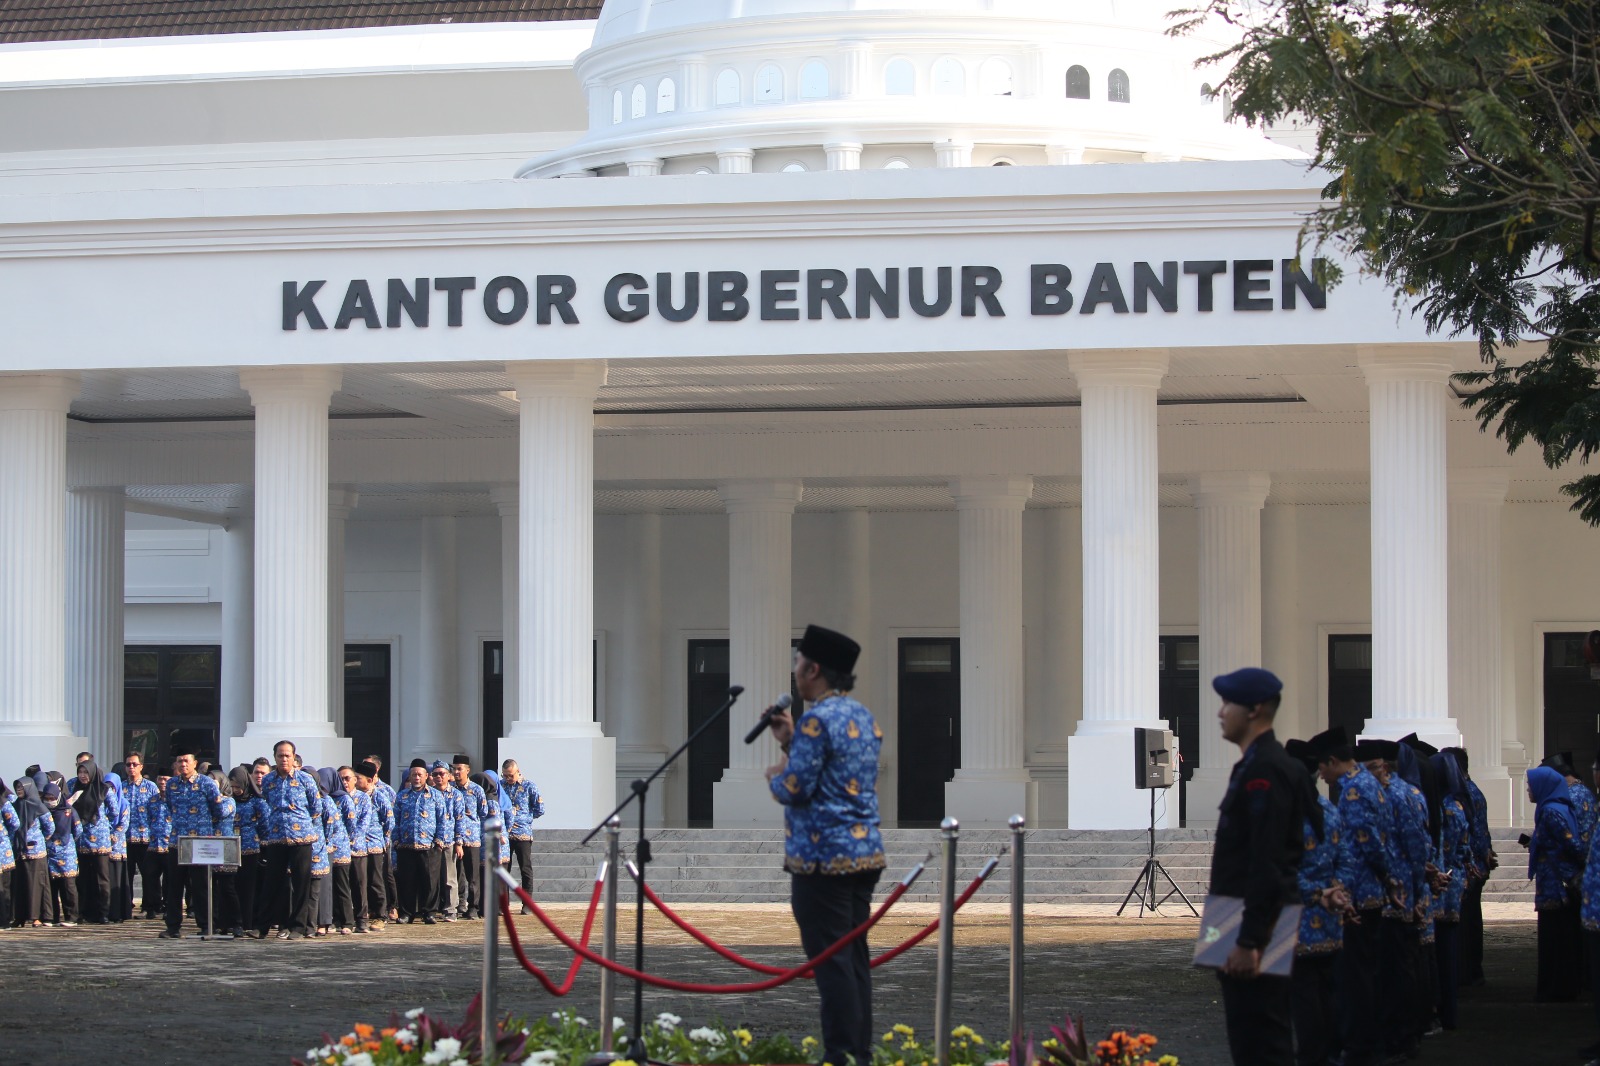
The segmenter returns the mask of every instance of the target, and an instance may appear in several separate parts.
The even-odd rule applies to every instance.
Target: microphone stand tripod
[[[638,835],[634,856],[638,870],[638,887],[636,893],[635,956],[634,969],[644,973],[644,926],[646,866],[652,857],[649,841],[646,837],[646,800],[650,784],[658,778],[711,726],[726,714],[744,691],[743,686],[734,685],[729,688],[726,700],[694,730],[676,750],[645,778],[631,781],[631,795],[600,821],[581,842],[585,846],[600,832],[612,818],[619,815],[637,799],[638,805]],[[640,1065],[649,1062],[643,1034],[643,981],[635,979],[632,1037],[625,1057]],[[586,1060],[585,1066],[616,1061],[624,1057],[613,1053],[600,1053]],[[610,1025],[610,1019],[601,1019],[599,1024]],[[611,871],[611,876],[619,876],[619,871]]]

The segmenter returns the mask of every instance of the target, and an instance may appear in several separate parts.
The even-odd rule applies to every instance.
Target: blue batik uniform
[[[1492,840],[1488,820],[1486,797],[1474,782],[1468,779],[1465,783],[1470,799],[1469,819],[1470,845],[1473,862],[1479,879],[1486,881],[1490,873],[1489,862],[1492,847]]]
[[[1594,795],[1581,781],[1574,781],[1566,784],[1571,799],[1575,819],[1578,825],[1580,843],[1586,852],[1595,823],[1596,803]]]
[[[341,806],[333,797],[324,795],[322,799],[322,818],[327,850],[332,863],[338,865],[350,865],[352,853],[351,843]]]
[[[1421,791],[1395,774],[1390,777],[1386,790],[1389,796],[1394,827],[1393,842],[1393,857],[1403,899],[1393,900],[1385,911],[1385,916],[1410,921],[1415,917],[1417,906],[1427,907],[1430,903],[1425,867],[1432,857],[1432,848],[1429,836],[1427,802]]]
[[[376,787],[370,797],[373,802],[373,813],[382,833],[382,848],[388,848],[394,844],[395,814],[397,795],[392,789],[380,788]]]
[[[461,823],[464,819],[466,807],[464,795],[452,785],[443,790],[435,789],[440,797],[442,805],[442,814],[438,839],[447,845],[453,845],[459,841]]]
[[[371,810],[365,794],[357,790],[352,792],[347,791],[335,798],[348,840],[350,853],[354,857],[361,857],[367,855],[366,836],[360,812],[364,809]]]
[[[108,798],[114,792],[116,797],[113,803],[114,817],[111,823],[111,839],[112,847],[111,856],[113,861],[125,861],[127,857],[128,831],[131,820],[131,808],[120,786],[108,790]]]
[[[69,829],[58,833],[53,829],[47,845],[47,865],[51,878],[75,877],[79,874],[78,853],[75,829]]]
[[[1468,867],[1473,864],[1469,815],[1455,795],[1446,795],[1441,801],[1439,854],[1435,862],[1439,869],[1450,874],[1450,879],[1435,901],[1435,917],[1437,921],[1460,922],[1462,902],[1466,890]]]
[[[128,842],[146,844],[150,843],[150,805],[159,800],[160,793],[154,781],[144,777],[136,784],[129,783],[124,786],[125,795],[129,811],[129,821],[127,835]]]
[[[148,808],[150,834],[149,848],[152,853],[164,853],[169,850],[173,839],[171,815],[165,801],[164,795],[160,795]]]
[[[1312,901],[1317,892],[1342,885],[1341,876],[1349,871],[1350,865],[1342,839],[1342,830],[1338,809],[1327,799],[1319,794],[1318,801],[1322,812],[1323,830],[1320,840],[1309,817],[1304,823],[1305,852],[1298,871],[1299,896],[1304,907],[1301,917],[1296,955],[1321,955],[1340,951],[1343,945],[1343,920],[1342,915]]]
[[[201,836],[224,835],[218,827],[222,807],[220,789],[211,777],[197,773],[192,781],[187,781],[177,774],[168,779],[164,800],[170,817],[170,840],[185,836]]]
[[[882,869],[886,864],[880,832],[875,788],[882,735],[868,709],[848,695],[836,694],[817,702],[797,721],[786,770],[769,783],[771,793],[785,808],[785,869],[792,873],[837,875]]]
[[[1568,886],[1575,884],[1583,868],[1585,854],[1576,836],[1550,803],[1538,816],[1534,833],[1538,843],[1532,862],[1536,910],[1554,909],[1568,904]]]
[[[313,825],[316,838],[311,844],[312,858],[310,873],[313,878],[326,877],[331,871],[330,848],[325,828],[325,817],[322,806],[324,798],[319,793],[316,798],[316,813]]]
[[[354,801],[354,829],[352,833],[352,853],[366,855],[381,854],[387,846],[388,834],[378,808],[380,803],[385,802],[379,792],[370,793],[358,791],[351,794]],[[392,824],[392,810],[387,810],[387,814]]]
[[[21,836],[22,848],[21,852],[17,857],[18,861],[48,858],[48,842],[54,831],[54,819],[47,814],[39,816],[32,825],[26,826]]]
[[[235,824],[241,843],[241,853],[249,855],[260,854],[260,842],[259,838],[260,824],[265,812],[265,802],[259,797],[252,796],[242,800],[235,800]]]
[[[1390,842],[1392,823],[1387,795],[1378,781],[1364,766],[1357,764],[1354,770],[1340,777],[1338,809],[1345,847],[1349,849],[1352,874],[1346,885],[1358,910],[1369,910],[1383,906],[1387,897],[1394,868]]]
[[[323,838],[317,824],[321,809],[319,786],[314,778],[303,770],[285,776],[275,769],[265,775],[261,786],[266,808],[266,817],[259,835],[262,845],[286,844],[291,845],[318,844]]]
[[[112,828],[117,813],[114,798],[108,788],[104,797],[96,812],[93,822],[84,822],[80,816],[76,837],[76,849],[86,853],[111,855],[112,851]]]
[[[525,779],[514,784],[501,783],[510,800],[511,814],[507,832],[510,838],[518,840],[532,840],[532,822],[543,815],[544,807],[538,791],[532,782]]]
[[[1587,931],[1600,932],[1600,833],[1592,833],[1590,846],[1581,881],[1581,908],[1580,913],[1583,926]]]
[[[482,842],[482,823],[489,813],[489,805],[486,794],[481,786],[470,780],[466,786],[454,786],[461,797],[464,808],[464,814],[458,825],[457,841],[467,847],[480,847]]]
[[[15,868],[16,859],[12,843],[13,834],[20,837],[22,833],[22,824],[11,800],[8,798],[0,802],[0,874]]]
[[[399,794],[396,802],[394,838],[395,847],[423,850],[433,847],[436,842],[442,839],[448,817],[446,797],[429,785],[419,790],[408,788]]]

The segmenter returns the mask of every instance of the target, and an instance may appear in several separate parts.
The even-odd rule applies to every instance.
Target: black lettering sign
[[[577,286],[575,279],[567,275],[538,275],[535,282],[537,295],[536,300],[536,325],[551,325],[551,311],[557,313],[564,324],[575,325],[579,323],[578,316],[571,306],[571,301],[576,296]]]
[[[340,330],[346,329],[359,317],[368,329],[382,328],[369,284],[364,280],[352,280],[349,285],[334,327]]]
[[[1110,303],[1115,314],[1127,314],[1129,309],[1113,264],[1102,262],[1095,265],[1083,298],[1080,314],[1092,314],[1101,303]]]
[[[799,319],[799,307],[779,307],[784,303],[795,303],[798,299],[797,284],[800,276],[798,270],[787,269],[783,270],[764,270],[760,272],[760,319],[764,321],[794,321]]]
[[[1213,280],[1217,274],[1225,273],[1227,269],[1226,261],[1217,260],[1213,261],[1185,261],[1183,265],[1184,273],[1197,276],[1197,309],[1202,312],[1211,312],[1214,308]]]
[[[845,303],[843,295],[848,287],[848,277],[844,271],[835,269],[807,270],[807,317],[811,320],[822,319],[822,306],[826,304],[835,319],[850,319],[851,315]]]
[[[1149,299],[1152,295],[1163,312],[1172,313],[1177,312],[1178,290],[1178,264],[1175,260],[1162,262],[1162,275],[1158,280],[1150,264],[1141,261],[1134,264],[1133,284],[1134,288],[1133,308],[1135,313],[1147,313]]]
[[[463,293],[476,288],[476,277],[433,278],[434,291],[444,291],[447,295],[447,327],[462,327]]]
[[[1268,292],[1271,284],[1269,278],[1257,278],[1252,275],[1270,271],[1273,265],[1270,260],[1234,260],[1233,265],[1233,304],[1235,312],[1268,311],[1274,309],[1271,296],[1257,296],[1252,294]]]
[[[622,289],[647,290],[647,282],[640,274],[624,273],[612,277],[604,290],[604,306],[609,316],[618,322],[634,322],[646,317],[649,312],[649,297],[647,291],[636,291],[628,294],[626,306],[619,300]]]
[[[324,330],[328,327],[314,301],[315,294],[326,284],[325,280],[313,280],[301,287],[292,281],[282,282],[282,330],[287,331],[296,331],[299,318],[304,317],[309,328],[315,330]]]
[[[884,281],[881,286],[870,268],[858,268],[856,272],[855,317],[860,318],[870,318],[873,304],[877,306],[886,319],[897,319],[899,315],[899,268],[885,268]]]
[[[415,327],[424,328],[428,327],[430,306],[428,278],[416,278],[414,291],[408,288],[402,279],[387,279],[387,311],[386,326],[391,329],[400,327],[402,313],[408,316]]]
[[[1306,296],[1308,302],[1313,309],[1321,310],[1326,308],[1326,288],[1322,281],[1326,276],[1327,262],[1322,258],[1313,258],[1312,263],[1312,277],[1304,274],[1297,259],[1282,259],[1280,294],[1281,306],[1287,310],[1296,310],[1296,292]]]
[[[748,289],[748,278],[742,271],[710,271],[707,276],[707,317],[709,321],[741,321],[749,314],[749,301],[745,295]]]
[[[698,313],[700,301],[700,272],[689,272],[684,277],[684,303],[681,308],[672,305],[673,294],[672,277],[671,273],[658,273],[656,277],[657,309],[660,316],[670,322],[682,322],[689,321]]]
[[[1004,317],[1005,313],[999,301],[997,294],[1002,282],[1001,272],[996,268],[987,266],[963,266],[961,274],[961,316],[966,317],[976,317],[977,303],[981,301],[987,314],[992,317]]]
[[[1072,278],[1071,270],[1063,264],[1032,264],[1030,274],[1031,314],[1036,316],[1061,315],[1070,311],[1074,301],[1069,288]]]
[[[486,316],[494,323],[502,325],[511,325],[520,321],[528,311],[529,295],[526,286],[521,280],[513,276],[500,276],[491,280],[483,289],[482,302]],[[501,308],[501,293],[510,293],[510,307]]]
[[[945,314],[951,306],[952,298],[952,269],[946,266],[937,268],[936,277],[936,295],[931,303],[925,299],[924,276],[923,267],[910,267],[908,281],[910,302],[914,312],[923,317],[939,317]]]

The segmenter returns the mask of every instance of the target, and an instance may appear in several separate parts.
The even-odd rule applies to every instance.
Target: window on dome
[[[624,107],[622,90],[618,89],[613,91],[612,104],[612,116],[611,120],[613,124],[622,122],[624,117]]]
[[[983,65],[980,77],[981,94],[988,96],[1011,96],[1014,92],[1014,74],[1010,63],[1001,58],[992,58]]]
[[[775,102],[782,101],[784,97],[783,74],[779,66],[768,64],[760,69],[757,74],[755,88],[755,101],[760,102]]]
[[[1066,97],[1070,99],[1090,99],[1091,93],[1091,81],[1089,73],[1086,68],[1080,65],[1074,65],[1068,68],[1066,75]]]
[[[885,163],[884,169],[910,169],[911,165],[906,159],[895,157]]]
[[[808,169],[804,163],[797,161],[791,161],[782,167],[781,173],[792,173],[807,172]]]
[[[740,101],[741,95],[741,84],[739,74],[729,67],[721,71],[718,76],[716,82],[715,103],[719,106],[737,105]]]
[[[822,99],[830,96],[829,71],[825,63],[819,60],[808,61],[802,68],[800,79],[800,98],[805,99]]]
[[[1128,74],[1119,68],[1111,71],[1108,77],[1108,100],[1112,102],[1131,103],[1130,84]]]
[[[909,60],[902,58],[897,58],[890,61],[885,68],[885,94],[891,96],[914,95],[916,83],[915,68]]]
[[[674,112],[676,108],[676,92],[675,83],[672,78],[663,78],[658,84],[656,96],[656,113],[661,114]]]
[[[1010,167],[1015,165],[1010,159],[1004,158],[998,158],[990,164],[993,167]]]
[[[946,57],[939,60],[933,67],[933,86],[935,95],[966,95],[966,74],[964,66],[957,60],[951,57]]]
[[[1215,102],[1217,98],[1217,94],[1209,82],[1204,82],[1200,88],[1200,102],[1204,105],[1209,105]]]
[[[630,117],[635,119],[644,117],[646,113],[646,90],[642,84],[637,84],[632,88],[631,98]]]

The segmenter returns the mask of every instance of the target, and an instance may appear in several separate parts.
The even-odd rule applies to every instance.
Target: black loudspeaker
[[[1136,789],[1169,789],[1175,782],[1175,769],[1177,762],[1173,731],[1165,729],[1136,728],[1134,736],[1135,772]]]

